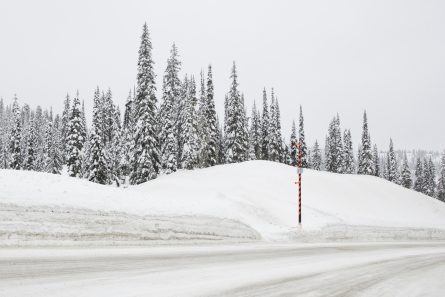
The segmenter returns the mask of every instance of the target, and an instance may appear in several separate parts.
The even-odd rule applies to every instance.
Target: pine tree
[[[112,125],[112,133],[111,142],[107,150],[107,155],[109,158],[108,163],[110,179],[113,182],[119,187],[123,181],[123,174],[122,165],[124,161],[124,156],[123,152],[124,146],[122,131],[123,131],[121,123],[121,115],[120,110],[118,106],[114,106],[113,118]]]
[[[276,126],[275,124],[276,130],[276,138],[278,154],[278,161],[280,162],[284,162],[282,155],[283,155],[283,142],[281,130],[281,116],[280,109],[279,105],[278,98],[275,98],[275,102]]]
[[[442,153],[440,166],[439,177],[437,187],[437,198],[442,201],[445,202],[445,151]]]
[[[276,107],[273,89],[272,88],[271,96],[270,113],[268,134],[269,142],[269,150],[268,148],[269,156],[269,160],[274,161],[279,161],[279,145],[277,123],[277,118]]]
[[[197,120],[198,124],[198,135],[199,139],[198,146],[198,160],[199,166],[204,167],[206,166],[206,158],[207,160],[206,153],[207,153],[206,149],[208,140],[208,136],[207,117],[207,110],[208,101],[206,92],[206,88],[204,75],[201,69],[200,78],[200,94],[198,102]]]
[[[374,175],[374,166],[372,154],[371,149],[371,142],[370,135],[368,131],[368,128],[367,115],[365,110],[363,117],[363,127],[361,147],[361,152],[359,156],[358,173],[359,174]]]
[[[251,140],[251,144],[253,152],[253,157],[256,161],[257,160],[261,159],[261,121],[259,111],[257,110],[255,100],[254,102],[251,115],[251,125],[250,130]]]
[[[131,171],[132,150],[134,131],[134,99],[130,89],[125,106],[123,125],[122,146],[123,151],[122,164],[122,176],[129,176]]]
[[[373,171],[375,176],[380,176],[380,160],[377,146],[375,143],[373,149],[373,154],[372,158],[374,166],[374,170]]]
[[[297,166],[297,139],[296,130],[295,121],[292,122],[292,127],[290,139],[290,165],[293,166]]]
[[[299,117],[299,137],[298,142],[300,145],[302,164],[303,169],[308,167],[307,153],[308,155],[307,147],[305,139],[304,124],[304,119],[303,114],[302,107],[300,104]]]
[[[205,141],[205,154],[204,165],[205,167],[212,166],[216,165],[218,163],[217,148],[218,134],[217,119],[215,107],[213,78],[211,65],[208,66],[207,85],[206,95],[205,116],[205,126],[204,126],[207,131],[205,133],[206,136]]]
[[[403,163],[402,167],[401,178],[401,182],[402,186],[409,189],[412,187],[412,183],[411,172],[409,167],[406,153],[404,153]]]
[[[311,168],[315,170],[321,170],[322,166],[322,160],[321,151],[319,147],[318,141],[316,140],[313,148],[312,159],[312,166]]]
[[[393,142],[391,138],[389,147],[388,156],[387,161],[388,159],[388,166],[387,170],[388,174],[388,180],[392,182],[397,183],[398,179],[398,169],[396,156],[394,151]]]
[[[425,193],[425,189],[424,184],[425,186],[424,177],[424,170],[422,162],[420,158],[418,157],[417,159],[415,171],[415,175],[414,190],[421,193]]]
[[[196,85],[193,75],[189,82],[189,86],[186,98],[185,106],[183,114],[183,129],[182,136],[184,140],[181,158],[181,168],[188,169],[192,169],[197,166],[198,158],[198,141],[197,124],[195,111],[197,102],[196,93]],[[215,156],[216,154],[216,147],[215,149]]]
[[[70,99],[69,94],[67,94],[64,101],[64,107],[62,115],[61,126],[62,147],[63,153],[64,151],[63,157],[64,162],[67,159],[64,157],[68,155],[66,144],[67,144],[68,134],[68,127],[70,115]]]
[[[17,98],[15,95],[12,110],[12,129],[10,133],[10,137],[9,152],[10,157],[9,168],[18,170],[21,169],[22,157],[20,148],[21,136],[21,131],[22,125],[21,127],[20,111]]]
[[[268,107],[267,96],[265,88],[264,87],[263,94],[263,107],[261,125],[262,123],[261,136],[261,156],[263,160],[269,160],[269,114]]]
[[[227,98],[227,120],[225,123],[225,131],[226,163],[234,163],[244,161],[248,153],[247,149],[247,139],[245,139],[247,129],[245,129],[245,112],[242,99],[238,89],[238,83],[235,63],[234,61],[230,77],[232,80],[231,87]]]
[[[178,138],[180,131],[177,131],[178,127],[178,110],[174,108],[179,107],[179,102],[181,99],[181,82],[179,78],[179,73],[181,64],[178,58],[178,53],[175,44],[173,44],[167,64],[163,80],[163,101],[161,105],[159,116],[160,129],[161,159],[161,163],[162,169],[165,174],[169,174],[176,171],[178,167],[178,158],[179,150],[178,146],[181,142]],[[187,91],[188,83],[186,79],[183,86],[183,100],[187,100]]]
[[[23,166],[25,170],[36,170],[37,168],[37,141],[38,135],[37,135],[35,119],[32,117],[30,121],[30,123],[28,127],[29,130],[27,139],[26,154],[26,158]]]
[[[158,144],[158,139],[156,133],[156,107],[157,102],[155,94],[156,89],[155,84],[155,75],[153,69],[152,50],[152,46],[148,31],[147,25],[144,23],[139,52],[137,82],[137,88],[135,102],[135,126],[133,140],[130,183],[135,184],[139,184],[155,178],[158,174],[160,169],[160,164]]]
[[[325,167],[327,171],[338,173],[343,173],[342,162],[343,152],[343,146],[340,125],[340,120],[338,115],[334,117],[329,126],[328,133],[326,140],[326,147],[325,152],[326,156]]]
[[[67,158],[68,174],[73,177],[81,177],[82,173],[82,153],[83,145],[85,140],[82,135],[83,128],[82,127],[82,120],[80,102],[78,95],[74,99],[70,114],[68,126],[67,137]]]
[[[93,108],[92,127],[90,136],[88,160],[88,172],[87,177],[89,181],[101,184],[109,184],[109,171],[107,153],[105,147],[108,136],[103,131],[105,128],[104,122],[106,117],[105,108],[105,96],[99,97],[99,89],[97,88],[94,95],[93,104],[94,102]]]
[[[62,143],[60,131],[61,121],[59,115],[57,115],[54,120],[54,121],[49,124],[47,128],[47,140],[46,140],[48,147],[48,158],[46,164],[45,171],[49,173],[56,174],[60,174],[62,169],[63,160]]]
[[[353,151],[352,144],[351,134],[350,130],[345,130],[344,133],[344,138],[343,136],[344,144],[343,157],[342,159],[343,163],[342,167],[343,169],[343,173],[352,174],[354,173],[355,169],[355,164]]]
[[[435,197],[436,184],[435,167],[432,161],[431,156],[429,159],[425,159],[424,166],[424,175],[425,181],[424,179],[425,185],[425,194],[431,197]]]

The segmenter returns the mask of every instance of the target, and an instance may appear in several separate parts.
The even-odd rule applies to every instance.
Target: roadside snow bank
[[[306,170],[303,175],[303,226],[297,229],[297,207],[296,168],[285,165],[266,161],[252,161],[190,171],[182,171],[136,186],[132,186],[126,189],[100,185],[73,178],[42,173],[6,170],[0,170],[0,237],[3,244],[13,241],[19,243],[25,240],[57,240],[61,238],[77,240],[113,241],[174,240],[249,240],[261,238],[265,240],[356,240],[445,239],[445,203],[372,176],[344,175]]]

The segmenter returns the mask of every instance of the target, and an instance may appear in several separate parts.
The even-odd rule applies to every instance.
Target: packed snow
[[[267,161],[251,161],[188,171],[180,171],[137,186],[122,188],[101,185],[70,177],[35,172],[0,170],[0,244],[5,245],[18,245],[46,243],[59,244],[78,242],[136,243],[207,240],[212,241],[250,241],[255,240],[278,241],[353,240],[378,240],[445,239],[445,203],[379,178],[371,176],[337,174],[308,170],[303,171],[302,197],[303,223],[298,226],[297,175],[295,167]]]

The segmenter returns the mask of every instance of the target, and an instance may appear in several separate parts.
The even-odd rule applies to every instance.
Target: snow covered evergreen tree
[[[302,107],[300,104],[299,115],[299,135],[298,142],[300,145],[302,164],[303,169],[308,167],[307,153],[308,155],[307,147],[305,139],[304,124],[304,119],[303,114]]]
[[[263,107],[261,125],[262,125],[261,134],[261,156],[263,160],[269,160],[269,114],[268,107],[267,96],[265,88],[264,87],[263,94]]]
[[[188,169],[192,169],[197,166],[198,158],[198,144],[199,140],[198,137],[197,128],[196,113],[195,115],[197,101],[196,92],[196,85],[193,75],[189,82],[188,88],[186,96],[185,106],[182,114],[183,128],[181,135],[183,138],[183,146],[181,158],[181,168]],[[215,164],[216,164],[216,148],[214,144],[213,146],[215,150],[213,155]],[[214,142],[216,138],[214,134]],[[213,132],[216,134],[216,131]],[[216,117],[215,120],[216,123]]]
[[[439,177],[437,187],[437,198],[442,201],[445,202],[445,151],[442,153],[440,166]]]
[[[205,137],[204,149],[205,151],[203,163],[204,167],[213,166],[218,163],[217,149],[218,143],[218,127],[216,111],[215,107],[214,94],[214,89],[212,69],[211,65],[208,66],[207,84],[207,88],[205,93],[206,97],[204,112],[205,112],[205,117],[204,119],[205,123],[204,127],[207,131],[204,133]]]
[[[343,171],[342,165],[343,149],[339,115],[337,114],[330,123],[328,131],[328,135],[326,139],[326,143],[325,156],[326,154],[325,169],[328,171],[338,173],[342,173]]]
[[[320,148],[317,140],[316,140],[313,148],[312,159],[312,169],[320,171],[322,167],[322,157]]]
[[[89,181],[101,184],[108,184],[110,180],[109,175],[108,160],[105,145],[107,138],[106,134],[102,130],[107,125],[104,125],[105,114],[104,110],[106,105],[104,103],[106,97],[99,97],[99,89],[97,88],[94,95],[94,99],[92,125],[90,137],[89,148],[88,172],[87,177]]]
[[[278,155],[278,161],[280,162],[284,162],[283,157],[283,142],[281,130],[281,116],[279,104],[277,96],[275,99],[275,111],[276,117],[275,115],[276,126],[275,124],[276,130],[276,139],[279,157]]]
[[[268,135],[269,143],[269,147],[268,151],[269,155],[269,160],[274,161],[279,161],[279,154],[280,156],[279,149],[278,129],[277,124],[277,116],[275,100],[273,89],[272,88],[271,96],[270,113]]]
[[[261,159],[261,121],[259,112],[257,109],[255,101],[254,102],[251,114],[250,136],[251,140],[251,145],[253,152],[253,157],[256,161],[257,160]]]
[[[365,110],[363,117],[363,128],[362,132],[361,151],[359,158],[358,170],[357,173],[359,174],[374,175],[374,167],[373,158],[371,150],[371,142],[370,135],[368,131],[367,115]]]
[[[297,143],[298,139],[297,138],[295,121],[292,122],[292,127],[290,139],[290,165],[293,166],[297,166]]]
[[[121,165],[122,169],[122,176],[129,176],[131,171],[132,149],[135,124],[134,115],[134,98],[132,93],[130,89],[125,106],[123,125],[122,145],[123,153]]]
[[[431,156],[429,159],[425,159],[424,166],[424,174],[425,190],[425,194],[431,197],[435,197],[436,185],[436,172],[435,167],[432,161]]]
[[[82,135],[83,128],[82,125],[82,118],[81,111],[80,102],[78,94],[74,99],[70,114],[68,126],[67,137],[67,158],[68,174],[73,177],[81,177],[82,173],[81,171],[82,167],[82,153],[83,145],[85,140]]]
[[[10,133],[9,152],[10,157],[9,168],[18,170],[21,169],[22,160],[22,156],[20,146],[22,129],[21,123],[20,110],[17,98],[15,95],[12,110],[12,128]]]
[[[165,174],[169,174],[177,170],[178,166],[178,158],[179,150],[178,146],[181,142],[177,137],[179,131],[177,131],[178,125],[178,112],[177,108],[181,99],[181,82],[179,78],[179,73],[181,64],[178,58],[178,52],[175,44],[173,44],[167,64],[163,80],[163,101],[160,108],[159,118],[160,128],[161,159],[161,163],[162,169]],[[185,79],[183,89],[183,100],[187,100],[187,91],[188,83]]]
[[[401,176],[401,185],[409,189],[412,187],[412,182],[411,173],[408,162],[406,153],[404,153],[403,163],[402,167]]]
[[[345,130],[343,139],[344,141],[344,145],[342,163],[343,173],[349,174],[353,174],[355,171],[355,163],[352,145],[351,133],[350,130]]]
[[[48,157],[45,163],[46,166],[45,169],[46,172],[54,174],[61,174],[62,167],[63,161],[63,152],[61,135],[60,131],[61,123],[62,122],[58,114],[51,123],[48,125],[46,134],[47,140],[46,140],[48,148]]]
[[[61,127],[62,147],[62,151],[64,152],[63,156],[63,160],[66,161],[66,157],[68,154],[66,146],[67,145],[68,133],[68,127],[70,115],[70,98],[69,94],[67,94],[64,101],[64,107],[62,115],[61,123]]]
[[[27,142],[25,155],[26,157],[24,161],[24,166],[23,166],[25,170],[36,170],[37,148],[37,137],[38,137],[36,129],[36,125],[34,117],[35,116],[31,116],[31,119],[29,125],[28,124]]]
[[[388,174],[388,180],[397,184],[399,176],[398,175],[398,169],[396,156],[394,151],[393,142],[391,138],[389,148],[387,160],[388,160],[388,166],[387,170]]]
[[[373,154],[372,158],[373,160],[374,170],[373,171],[375,176],[379,177],[381,173],[380,166],[380,159],[377,146],[378,145],[374,144],[373,149]]]
[[[160,169],[160,163],[158,143],[158,139],[156,133],[156,119],[157,107],[155,80],[155,75],[153,69],[152,50],[152,46],[148,30],[147,24],[144,24],[139,51],[136,95],[134,104],[135,106],[135,126],[133,140],[130,183],[135,184],[139,184],[147,181],[156,178]]]
[[[420,158],[421,157],[418,157],[416,162],[415,175],[414,190],[418,191],[416,192],[424,193],[426,192],[424,178],[424,170],[422,162]]]
[[[235,62],[234,61],[230,77],[232,81],[230,90],[227,97],[227,120],[225,123],[225,131],[226,163],[234,163],[246,160],[248,152],[247,138],[245,138],[247,129],[245,127],[245,112],[242,99],[238,89],[238,82]]]

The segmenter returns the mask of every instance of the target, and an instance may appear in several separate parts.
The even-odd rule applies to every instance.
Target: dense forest
[[[152,45],[148,29],[145,23],[141,37],[137,66],[137,81],[135,90],[128,95],[123,114],[114,102],[111,90],[95,89],[92,98],[94,104],[91,125],[87,127],[84,105],[77,94],[73,97],[67,95],[64,101],[63,114],[54,116],[52,109],[44,110],[39,106],[32,110],[28,104],[21,105],[16,95],[11,105],[0,101],[0,169],[32,170],[60,174],[65,167],[69,176],[87,179],[100,184],[139,184],[155,178],[161,174],[169,174],[180,169],[204,168],[216,165],[254,160],[267,160],[297,166],[297,144],[301,145],[302,167],[344,174],[360,174],[378,176],[405,187],[445,201],[445,152],[436,164],[428,154],[416,158],[414,167],[408,160],[406,151],[395,151],[393,141],[389,139],[389,146],[383,155],[376,145],[371,143],[366,111],[363,115],[362,136],[356,154],[353,149],[350,129],[341,130],[339,114],[335,115],[329,125],[324,143],[317,141],[310,145],[306,143],[303,110],[301,106],[297,126],[294,121],[289,137],[282,136],[280,106],[273,89],[263,91],[262,105],[258,107],[254,103],[248,114],[243,94],[239,89],[236,65],[234,61],[230,75],[231,85],[224,99],[224,116],[221,120],[216,113],[211,64],[198,78],[191,76],[179,77],[181,66],[177,46],[173,44],[163,78],[161,98],[158,103],[152,57]]]

